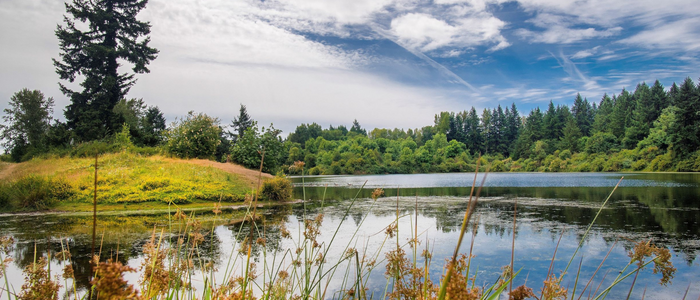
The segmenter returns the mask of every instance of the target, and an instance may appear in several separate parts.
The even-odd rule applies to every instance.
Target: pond
[[[497,281],[502,267],[509,264],[513,248],[515,271],[521,270],[514,280],[514,287],[526,283],[538,295],[550,267],[557,277],[572,260],[561,286],[579,294],[593,276],[589,290],[610,284],[630,260],[628,253],[637,242],[649,240],[656,245],[669,248],[677,272],[670,285],[659,286],[660,274],[653,274],[652,264],[638,274],[631,299],[681,299],[688,288],[688,300],[700,296],[700,262],[696,259],[700,246],[700,175],[679,173],[652,174],[648,173],[491,173],[486,179],[473,222],[466,234],[460,253],[473,253],[470,276],[476,275],[476,286],[490,285]],[[328,287],[326,298],[338,297],[334,291],[349,288],[354,282],[348,282],[364,254],[368,261],[376,258],[376,265],[363,286],[379,300],[390,283],[385,276],[385,254],[395,249],[397,240],[412,261],[414,253],[408,241],[417,234],[416,264],[423,265],[424,259],[419,255],[426,246],[433,256],[428,271],[433,282],[440,279],[446,259],[452,256],[467,205],[474,174],[416,174],[412,175],[334,176],[295,177],[295,197],[309,199],[306,203],[260,211],[265,225],[257,227],[255,237],[264,237],[267,243],[253,247],[253,258],[257,261],[259,274],[277,272],[264,266],[291,264],[304,230],[303,220],[323,214],[318,241],[327,253],[325,260],[328,265],[339,263],[333,276],[324,277],[323,285]],[[18,291],[23,283],[21,270],[34,260],[35,251],[40,256],[69,247],[72,256],[78,294],[84,293],[90,279],[91,216],[26,215],[0,217],[0,235],[12,235],[16,242],[10,255],[14,260],[7,269],[9,283]],[[168,214],[137,215],[99,215],[98,232],[103,259],[111,257],[137,269],[144,260],[142,248],[151,238],[155,228],[156,240],[163,231],[164,242],[178,243],[178,222],[168,221]],[[240,244],[251,230],[249,222],[239,222],[245,211],[224,211],[221,215],[203,211],[193,213],[203,229],[203,239],[197,248],[197,264],[213,266],[214,277],[220,279],[237,267],[245,256],[239,254]],[[632,281],[632,276],[613,288],[607,299],[626,299]],[[575,259],[571,259],[587,229],[614,187],[624,175],[623,180],[595,221]],[[390,239],[385,233],[387,227],[396,222],[398,214],[398,235]],[[347,248],[358,250],[358,260],[344,260]],[[194,287],[201,290],[203,286],[202,272],[195,272]],[[370,198],[374,188],[384,188],[385,195],[376,200]],[[52,259],[51,269],[60,270],[63,263]],[[127,275],[129,282],[138,283],[139,273]],[[282,238],[281,224],[291,233],[291,238]],[[61,295],[69,298],[72,292],[63,289]],[[517,219],[514,231],[513,216],[517,206]],[[604,264],[595,272],[607,254]]]

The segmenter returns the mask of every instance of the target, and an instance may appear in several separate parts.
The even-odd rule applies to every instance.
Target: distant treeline
[[[350,130],[343,126],[324,128],[315,123],[299,125],[287,138],[284,145],[287,167],[297,161],[304,161],[306,169],[310,174],[364,174],[474,171],[478,154],[483,155],[483,164],[490,162],[494,171],[700,171],[700,88],[689,77],[679,86],[674,83],[668,91],[657,81],[651,86],[641,82],[632,93],[623,89],[620,93],[611,97],[606,93],[599,102],[591,102],[577,94],[572,106],[549,104],[545,111],[536,107],[526,116],[520,115],[515,104],[505,108],[485,109],[479,114],[475,108],[458,112],[442,112],[434,116],[434,125],[416,129],[375,129],[367,133],[356,120]]]
[[[642,83],[632,92],[625,90],[611,97],[605,94],[599,102],[591,102],[577,94],[572,106],[549,104],[545,111],[537,107],[523,117],[515,105],[485,109],[480,113],[473,107],[466,111],[436,113],[433,125],[415,129],[374,129],[368,132],[355,120],[350,128],[341,125],[325,128],[315,123],[300,125],[284,139],[272,125],[260,128],[242,104],[238,116],[228,125],[222,125],[220,120],[201,113],[191,112],[166,127],[165,120],[157,107],[145,105],[142,100],[121,100],[110,109],[111,119],[121,125],[102,135],[83,136],[77,123],[52,121],[53,99],[47,99],[38,91],[22,90],[14,95],[4,117],[6,124],[0,128],[6,149],[5,160],[21,161],[47,153],[82,156],[97,151],[107,152],[131,149],[144,154],[162,153],[187,158],[204,158],[234,162],[255,169],[262,167],[265,172],[298,174],[300,170],[295,162],[305,162],[304,174],[370,174],[474,171],[480,154],[482,167],[491,164],[491,171],[700,171],[700,88],[689,77],[679,86],[674,83],[667,91],[657,80],[652,86]]]

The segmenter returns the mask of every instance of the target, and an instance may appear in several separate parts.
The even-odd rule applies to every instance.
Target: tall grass
[[[553,273],[551,266],[539,289],[539,296],[533,292],[534,285],[512,288],[511,283],[523,270],[513,270],[514,253],[510,261],[503,261],[503,273],[495,283],[478,287],[471,262],[476,230],[472,231],[471,244],[467,253],[461,252],[461,244],[468,228],[476,225],[479,195],[486,178],[487,172],[477,187],[475,174],[472,191],[453,254],[443,266],[443,274],[434,282],[429,272],[433,264],[431,248],[426,237],[424,248],[420,246],[422,237],[418,232],[417,206],[415,210],[415,224],[410,215],[401,215],[397,204],[395,220],[384,226],[381,246],[374,249],[356,246],[362,242],[357,233],[380,201],[383,191],[379,188],[372,193],[373,201],[368,208],[363,208],[363,215],[356,229],[348,235],[348,243],[337,245],[343,223],[356,208],[359,192],[345,207],[337,227],[330,230],[321,229],[325,214],[323,204],[317,214],[305,209],[297,233],[290,232],[283,224],[271,226],[258,216],[256,198],[249,196],[244,221],[234,235],[240,241],[222,266],[223,274],[216,273],[214,264],[203,257],[200,247],[207,236],[213,234],[214,227],[206,228],[193,214],[188,215],[174,205],[175,212],[168,215],[168,226],[172,233],[165,234],[165,228],[158,230],[154,228],[151,238],[142,248],[143,262],[139,268],[141,274],[138,282],[126,282],[123,274],[137,270],[99,252],[93,257],[94,273],[91,288],[96,299],[201,299],[214,300],[237,299],[499,299],[505,292],[510,299],[534,298],[539,299],[604,299],[613,288],[645,267],[654,264],[654,271],[662,274],[661,284],[668,284],[675,273],[668,249],[659,248],[646,241],[639,241],[630,253],[630,261],[607,287],[602,280],[594,292],[592,284],[598,271],[607,259],[607,255],[581,291],[570,290],[561,285],[565,277],[573,276],[578,284],[580,272],[567,273],[593,224],[589,226],[565,270],[558,276]],[[46,269],[46,258],[38,257],[31,266],[25,269],[26,284],[17,292],[6,283],[2,290],[9,299],[57,299],[59,282]],[[88,299],[88,293],[79,294],[75,287],[70,252],[65,250],[53,257],[61,256],[65,286],[70,299]],[[367,291],[370,275],[381,265],[385,265],[386,284],[383,294]],[[273,230],[292,245],[282,249],[271,250],[266,247],[267,237]],[[409,242],[402,242],[398,235],[399,230],[411,232]],[[412,220],[409,227],[401,227],[399,220],[405,218]],[[340,280],[340,288],[331,290],[335,280]],[[256,252],[261,252],[258,261],[254,257]],[[552,266],[558,249],[558,244],[552,259]],[[329,255],[331,250],[343,255]],[[607,199],[600,208],[598,214],[605,207]],[[517,218],[514,214],[513,224],[515,229]],[[218,214],[216,204],[212,209]]]

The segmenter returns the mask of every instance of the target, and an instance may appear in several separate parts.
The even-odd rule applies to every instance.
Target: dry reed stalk
[[[454,269],[459,251],[466,229],[466,227],[476,207],[480,193],[488,174],[490,168],[490,164],[487,168],[481,183],[474,199],[472,199],[479,168],[481,155],[478,157],[476,169],[468,203],[468,207],[463,220],[458,241],[446,274],[444,278],[444,282],[441,283],[438,298],[440,300],[444,300],[446,296],[447,288]]]
[[[593,280],[597,273],[601,268],[614,248],[617,242],[617,239],[613,244],[608,252],[599,265],[597,269],[596,269],[584,288],[581,292],[580,296],[576,299],[579,300],[580,300],[583,295],[590,284]]]

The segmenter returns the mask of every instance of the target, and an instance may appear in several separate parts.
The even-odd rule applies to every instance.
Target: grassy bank
[[[98,160],[97,191],[97,202],[102,209],[138,209],[149,207],[156,209],[164,207],[171,203],[189,206],[208,201],[240,202],[255,189],[257,178],[255,172],[232,165],[200,160],[184,160],[155,156],[144,156],[124,150],[123,152],[101,155]],[[89,207],[92,203],[95,179],[95,158],[55,157],[36,158],[19,164],[5,164],[0,167],[0,211],[26,211],[47,209],[78,210]],[[271,177],[265,173],[264,178]]]

